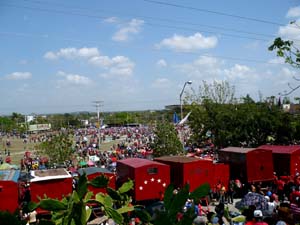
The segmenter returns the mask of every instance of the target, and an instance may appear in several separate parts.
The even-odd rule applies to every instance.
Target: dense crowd
[[[261,183],[243,184],[238,180],[231,180],[229,184],[224,184],[220,183],[211,188],[210,200],[214,201],[216,206],[214,211],[204,210],[200,202],[194,203],[188,199],[183,209],[183,211],[190,207],[194,207],[197,216],[193,224],[227,224],[228,222],[235,223],[234,218],[243,216],[246,221],[238,223],[249,224],[275,224],[279,222],[279,225],[300,223],[300,178],[299,174],[292,176],[277,176],[274,172],[274,181],[267,183]],[[115,171],[116,161],[122,159],[131,157],[146,158],[152,159],[153,150],[151,147],[155,137],[152,127],[144,126],[140,127],[115,127],[98,129],[94,128],[78,129],[72,131],[74,139],[74,153],[72,159],[64,164],[70,170],[76,170],[81,167],[95,166]],[[56,133],[48,133],[22,135],[2,133],[0,135],[3,151],[0,151],[0,163],[2,164],[6,158],[11,155],[10,148],[16,138],[21,139],[25,143],[41,143],[52,138]],[[190,129],[181,127],[177,130],[185,144],[186,153],[191,156],[204,158],[208,157],[214,160],[218,159],[214,146],[209,138],[200,146],[192,145],[188,145],[188,140],[191,134]],[[39,156],[36,152],[29,153],[25,151],[24,158],[33,158],[26,167],[28,170],[35,169],[44,169],[47,162],[44,157]],[[232,212],[226,213],[226,209],[235,202],[234,199],[243,199],[234,206],[240,209],[241,213]],[[118,141],[107,149],[101,149],[102,143],[109,143],[114,140]]]

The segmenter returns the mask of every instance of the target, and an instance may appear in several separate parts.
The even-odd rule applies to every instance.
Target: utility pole
[[[100,104],[104,102],[102,101],[95,101],[92,103],[96,104],[94,106],[96,107],[97,115],[98,131],[98,137],[99,141],[98,146],[99,144],[99,149],[100,151],[101,137],[101,133],[100,118],[100,107],[102,106],[104,106]]]

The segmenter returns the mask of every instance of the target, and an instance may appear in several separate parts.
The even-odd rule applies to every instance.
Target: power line
[[[276,37],[276,35],[259,33],[236,29],[223,27],[210,25],[197,23],[187,21],[171,19],[168,18],[156,17],[147,16],[134,14],[125,14],[121,12],[117,11],[105,10],[101,9],[97,9],[97,12],[101,11],[105,13],[110,13],[121,14],[128,16],[134,17],[138,19],[143,18],[154,20],[156,20],[174,23],[178,23],[195,26],[199,26],[206,27],[214,29],[217,29],[239,33],[249,34],[254,35],[268,37]],[[67,7],[69,10],[71,6],[72,5],[63,4],[59,3],[47,2],[43,1],[43,2],[36,0],[23,0],[23,1],[32,3],[41,4],[55,5]],[[90,10],[94,11],[96,9],[85,8],[80,7],[79,9],[76,5],[75,11],[76,10]]]
[[[284,26],[284,24],[267,20],[254,18],[231,14],[217,11],[210,10],[188,6],[171,3],[164,2],[160,1],[152,0],[143,0],[146,2],[162,5],[169,6],[173,7],[186,9],[195,11],[199,11],[208,13],[220,15],[230,17],[241,19],[245,20],[258,22],[268,24],[280,26]]]
[[[285,63],[271,62],[261,60],[245,58],[227,56],[219,55],[206,54],[204,53],[200,54],[196,52],[181,51],[172,52],[174,54],[185,54],[190,55],[212,57],[236,61],[244,61],[248,62],[265,64],[280,65]],[[67,41],[72,41],[82,43],[87,43],[99,45],[99,42],[93,41],[88,41],[76,39],[66,38],[61,38],[53,36],[47,35],[22,33],[8,32],[1,32],[0,30],[0,35],[8,36],[25,37],[34,38],[51,39]],[[149,50],[158,52],[171,52],[169,51],[165,49],[160,49],[152,48]],[[141,50],[145,50],[145,47],[132,46],[131,48],[133,48]],[[113,46],[117,45],[116,43],[106,44],[108,43],[103,43],[101,44],[106,46],[108,45]]]
[[[172,25],[167,25],[155,23],[150,23],[144,20],[144,24],[149,26],[156,27],[161,27],[171,29],[185,30],[189,31],[207,33],[217,35],[221,35],[235,38],[246,39],[257,40],[266,42],[270,40],[255,37],[247,36],[243,36],[232,34],[227,33],[223,33],[218,31],[217,32],[204,30],[192,28],[174,26]],[[21,8],[29,10],[40,11],[51,13],[56,13],[66,15],[79,16],[93,18],[97,18],[104,19],[108,17],[104,16],[94,15],[83,13],[73,12],[69,11],[52,9],[46,9],[38,7],[24,6],[15,5],[9,4],[4,4],[4,6],[17,8]],[[209,27],[213,29],[219,29],[226,30],[238,33],[250,34],[252,35],[268,37],[274,38],[277,36],[268,34],[263,34],[252,32],[243,31],[234,29],[227,28],[223,28],[216,26],[203,25],[202,23],[201,25],[194,23],[188,23],[185,21],[181,21],[181,23],[188,24],[186,25],[200,26],[204,26]],[[163,18],[147,17],[143,17],[145,18],[149,18],[159,20],[163,20],[174,23],[175,22],[179,22],[178,20],[171,20]],[[300,41],[298,40],[294,39],[292,40],[296,41]]]

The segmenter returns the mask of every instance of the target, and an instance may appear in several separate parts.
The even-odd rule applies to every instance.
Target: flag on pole
[[[176,112],[174,112],[173,117],[173,123],[176,124],[180,121],[179,120],[178,116]]]
[[[189,116],[190,116],[191,112],[189,112],[178,124],[178,125],[182,125],[187,121]]]

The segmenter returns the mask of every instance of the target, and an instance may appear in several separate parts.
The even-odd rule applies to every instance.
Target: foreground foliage
[[[105,186],[107,187],[108,181],[102,178],[96,178],[90,182],[88,181],[86,176],[84,175],[79,178],[77,189],[70,195],[60,200],[46,198],[41,200],[38,204],[31,203],[31,211],[39,207],[52,213],[52,220],[55,224],[60,225],[85,225],[91,216],[92,210],[91,206],[99,208],[103,211],[103,215],[105,215],[109,218],[112,218],[116,223],[120,224],[124,224],[124,215],[129,212],[135,210],[134,206],[130,206],[130,199],[126,193],[133,188],[133,182],[129,181],[121,186],[118,190],[114,190],[107,188],[109,194],[102,193],[98,193],[93,199],[93,193],[87,190],[89,184],[94,186],[101,187]]]

